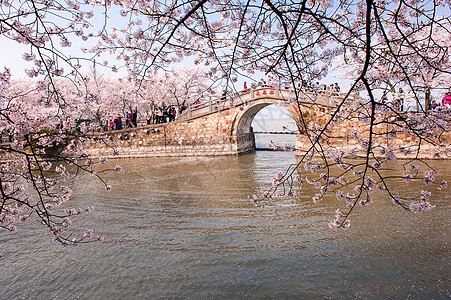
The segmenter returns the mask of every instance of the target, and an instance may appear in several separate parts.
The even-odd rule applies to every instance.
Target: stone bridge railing
[[[268,98],[277,101],[288,103],[293,102],[295,91],[291,88],[282,89],[271,87],[260,87],[255,89],[251,89],[247,91],[242,91],[238,93],[229,94],[225,97],[211,98],[206,102],[196,103],[191,103],[187,108],[180,116],[177,120],[187,120],[207,115],[212,113],[229,109],[235,107],[252,103],[254,101],[264,98]],[[308,89],[297,89],[299,99],[301,103],[315,104],[323,106],[334,106],[345,97],[345,93],[340,93],[328,91],[316,91]],[[359,97],[357,94],[351,94],[351,100],[354,101]]]

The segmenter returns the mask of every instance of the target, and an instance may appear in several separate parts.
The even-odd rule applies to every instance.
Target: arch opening
[[[293,149],[296,143],[296,136],[298,132],[296,122],[288,111],[281,107],[276,105],[269,105],[260,110],[254,117],[251,123],[251,127],[254,135],[255,145],[255,150],[271,150],[282,149],[286,150]]]
[[[237,142],[237,149],[239,154],[253,152],[257,149],[253,125],[254,118],[263,110],[262,116],[257,118],[257,120],[265,120],[264,122],[260,121],[260,126],[269,123],[277,123],[270,126],[280,126],[273,128],[276,132],[283,132],[283,126],[287,126],[282,121],[278,123],[273,121],[275,121],[277,116],[279,119],[283,113],[284,118],[289,118],[292,120],[289,128],[293,130],[297,133],[298,132],[294,115],[294,110],[290,109],[290,107],[284,108],[276,104],[277,102],[262,99],[262,100],[249,106],[237,115],[234,120],[234,125],[232,129],[233,135],[236,136]],[[296,135],[297,134],[292,134],[293,139],[292,143],[295,144],[296,140]],[[264,128],[262,131],[266,131],[273,130]]]

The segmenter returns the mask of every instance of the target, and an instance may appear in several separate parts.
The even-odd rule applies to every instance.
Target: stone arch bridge
[[[114,157],[112,148],[116,150],[115,157],[186,156],[221,155],[237,155],[251,152],[255,150],[255,142],[254,135],[251,125],[253,119],[260,110],[269,105],[276,104],[286,109],[296,122],[300,131],[298,135],[302,134],[302,127],[299,121],[299,110],[297,104],[293,99],[294,91],[286,89],[279,89],[268,87],[262,87],[248,91],[228,96],[224,99],[213,99],[201,104],[191,104],[180,116],[175,122],[143,126],[105,133],[95,133],[93,138],[108,137],[108,145],[94,142],[86,147],[86,151],[93,156]],[[301,106],[305,106],[304,118],[311,119],[320,116],[320,111],[332,106],[344,96],[336,93],[317,94],[311,91],[300,91]],[[353,94],[354,100],[357,96]]]

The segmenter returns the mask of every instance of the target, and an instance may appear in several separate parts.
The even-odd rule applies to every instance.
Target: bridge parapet
[[[327,107],[333,108],[335,103],[343,99],[343,95],[320,94],[309,91],[299,91],[302,95],[298,98],[303,104],[301,108],[292,98],[294,91],[262,87],[236,96],[228,99],[212,100],[198,107],[194,107],[174,122],[161,124],[149,125],[105,133],[99,133],[92,136],[93,141],[100,139],[107,140],[108,144],[93,142],[85,147],[85,151],[94,156],[117,157],[183,156],[216,155],[236,155],[250,152],[255,150],[254,133],[252,127],[252,120],[259,111],[266,106],[273,104],[288,104],[283,106],[296,122],[299,130],[296,143],[297,153],[301,154],[311,146],[309,138],[305,136],[306,125],[312,122],[322,125],[327,123],[327,118],[331,116]],[[354,138],[352,132],[367,132],[369,124],[353,119],[329,129],[327,133],[329,137],[328,142],[338,149],[351,149],[360,145]],[[392,132],[391,128],[384,125],[374,129],[375,134],[381,137],[376,141],[381,145],[390,145],[390,147],[398,147],[408,143],[415,144],[416,137],[401,131],[396,133],[395,137],[385,140]],[[436,147],[422,145],[421,157],[434,158]],[[440,140],[449,145],[450,135],[440,135]],[[298,121],[301,113],[304,127]],[[119,155],[112,156],[112,148]],[[349,101],[354,101],[358,97],[354,95]]]
[[[233,108],[239,106],[246,105],[263,98],[274,100],[275,104],[279,101],[279,102],[287,104],[294,102],[295,96],[295,91],[291,88],[283,88],[265,87],[264,86],[258,88],[227,95],[226,97],[211,98],[206,102],[195,104],[190,104],[187,109],[182,113],[178,119],[183,121],[204,116],[213,113]],[[313,90],[297,89],[299,99],[301,103],[315,104],[319,105],[333,107],[346,96],[344,93],[330,92],[332,91],[318,92]],[[359,96],[355,94],[351,94],[350,100],[355,101]]]

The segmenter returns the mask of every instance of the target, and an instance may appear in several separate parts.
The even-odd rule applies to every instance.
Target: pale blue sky
[[[26,77],[24,70],[28,68],[32,68],[33,64],[22,59],[23,52],[29,52],[29,47],[15,42],[5,38],[4,36],[0,35],[0,70],[3,71],[4,67],[10,68],[13,76],[13,78],[19,78]],[[321,83],[330,84],[336,82],[340,85],[341,91],[345,92],[351,85],[352,81],[348,79],[339,78],[336,72],[331,72],[327,77],[320,81]],[[80,48],[84,45],[79,38],[74,37],[71,40],[73,47],[69,48],[62,48],[65,52],[66,55],[79,56],[81,55],[86,57],[87,55],[81,53]],[[118,8],[110,9],[108,22],[112,25],[119,27],[124,23],[124,18],[118,16],[119,10]],[[103,21],[102,11],[98,9],[94,18],[90,21],[98,27],[92,30],[97,30]],[[244,81],[250,82],[247,78],[239,77],[235,87],[238,91],[242,89]],[[266,79],[263,73],[257,73],[253,78],[258,82],[262,78]],[[118,63],[115,58],[106,56],[111,65]],[[192,62],[192,59],[187,59],[188,63]],[[114,73],[111,73],[111,76],[118,76]],[[119,75],[125,76],[124,72]],[[375,94],[379,97],[379,92]],[[98,59],[99,62],[102,59]]]

